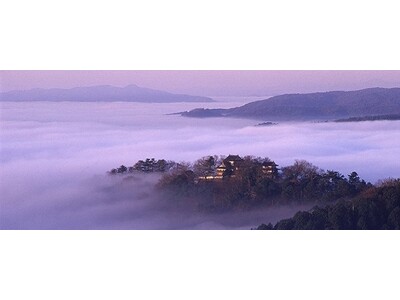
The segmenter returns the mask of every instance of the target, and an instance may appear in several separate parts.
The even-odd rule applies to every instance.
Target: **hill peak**
[[[42,89],[42,88],[27,90],[18,90],[0,93],[0,101],[66,101],[89,102],[94,102],[98,101],[107,102],[113,101],[136,102],[149,102],[158,103],[181,102],[213,102],[213,99],[206,97],[170,93],[163,91],[140,87],[135,84],[131,84],[125,87],[117,87],[109,85],[86,86],[64,89],[60,88]]]

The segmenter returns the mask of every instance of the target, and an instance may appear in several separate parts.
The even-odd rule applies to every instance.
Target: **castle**
[[[239,171],[244,167],[244,160],[238,155],[233,155],[229,154],[216,168],[215,171],[211,171],[204,175],[197,178],[200,180],[221,180],[227,178],[234,178]],[[271,178],[275,178],[278,173],[277,165],[274,161],[267,161],[262,162],[258,162],[257,165],[261,170],[265,177]]]

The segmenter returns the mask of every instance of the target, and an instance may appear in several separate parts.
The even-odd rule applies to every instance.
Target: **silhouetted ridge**
[[[354,117],[375,115],[396,114],[400,114],[400,88],[370,88],[362,90],[346,92],[344,91],[323,92],[306,94],[287,94],[273,97],[265,100],[255,101],[239,107],[229,109],[207,110],[202,111],[200,116],[199,109],[182,113],[183,116],[194,117],[229,117],[250,118],[266,120],[312,120],[333,119]]]
[[[92,102],[101,101],[110,102],[114,101],[135,102],[151,102],[158,103],[181,102],[212,102],[213,100],[207,97],[187,95],[183,94],[174,94],[163,91],[139,87],[136,85],[132,84],[125,87],[116,87],[108,85],[85,87],[77,87],[69,89],[59,89],[61,88],[47,89],[19,90],[2,93],[0,93],[0,101],[73,101]]]

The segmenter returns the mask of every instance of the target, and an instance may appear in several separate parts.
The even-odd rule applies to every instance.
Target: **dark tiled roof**
[[[261,164],[264,166],[279,166],[274,162],[273,161],[271,162],[266,161]]]
[[[228,157],[224,160],[231,161],[242,161],[243,159],[238,155],[228,155]]]
[[[226,168],[226,165],[223,161],[217,168],[217,169],[220,168]]]

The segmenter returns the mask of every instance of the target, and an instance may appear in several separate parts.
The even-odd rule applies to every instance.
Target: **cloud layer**
[[[190,210],[184,212],[169,206],[152,188],[157,179],[152,177],[124,179],[119,177],[111,178],[105,175],[106,171],[122,164],[131,165],[138,160],[148,157],[171,159],[177,161],[191,161],[209,154],[231,154],[267,156],[274,160],[281,166],[289,165],[296,159],[305,159],[324,169],[334,169],[346,175],[355,170],[366,180],[374,182],[379,179],[389,177],[399,177],[400,163],[397,157],[400,152],[400,122],[324,123],[290,123],[267,127],[254,127],[256,121],[236,119],[192,119],[164,114],[195,108],[196,104],[83,103],[1,103],[0,208],[0,228],[7,228],[217,228],[249,228],[262,222],[275,221],[294,212],[297,208],[229,215],[202,215]],[[210,107],[233,107],[239,103],[224,102],[206,105]]]

